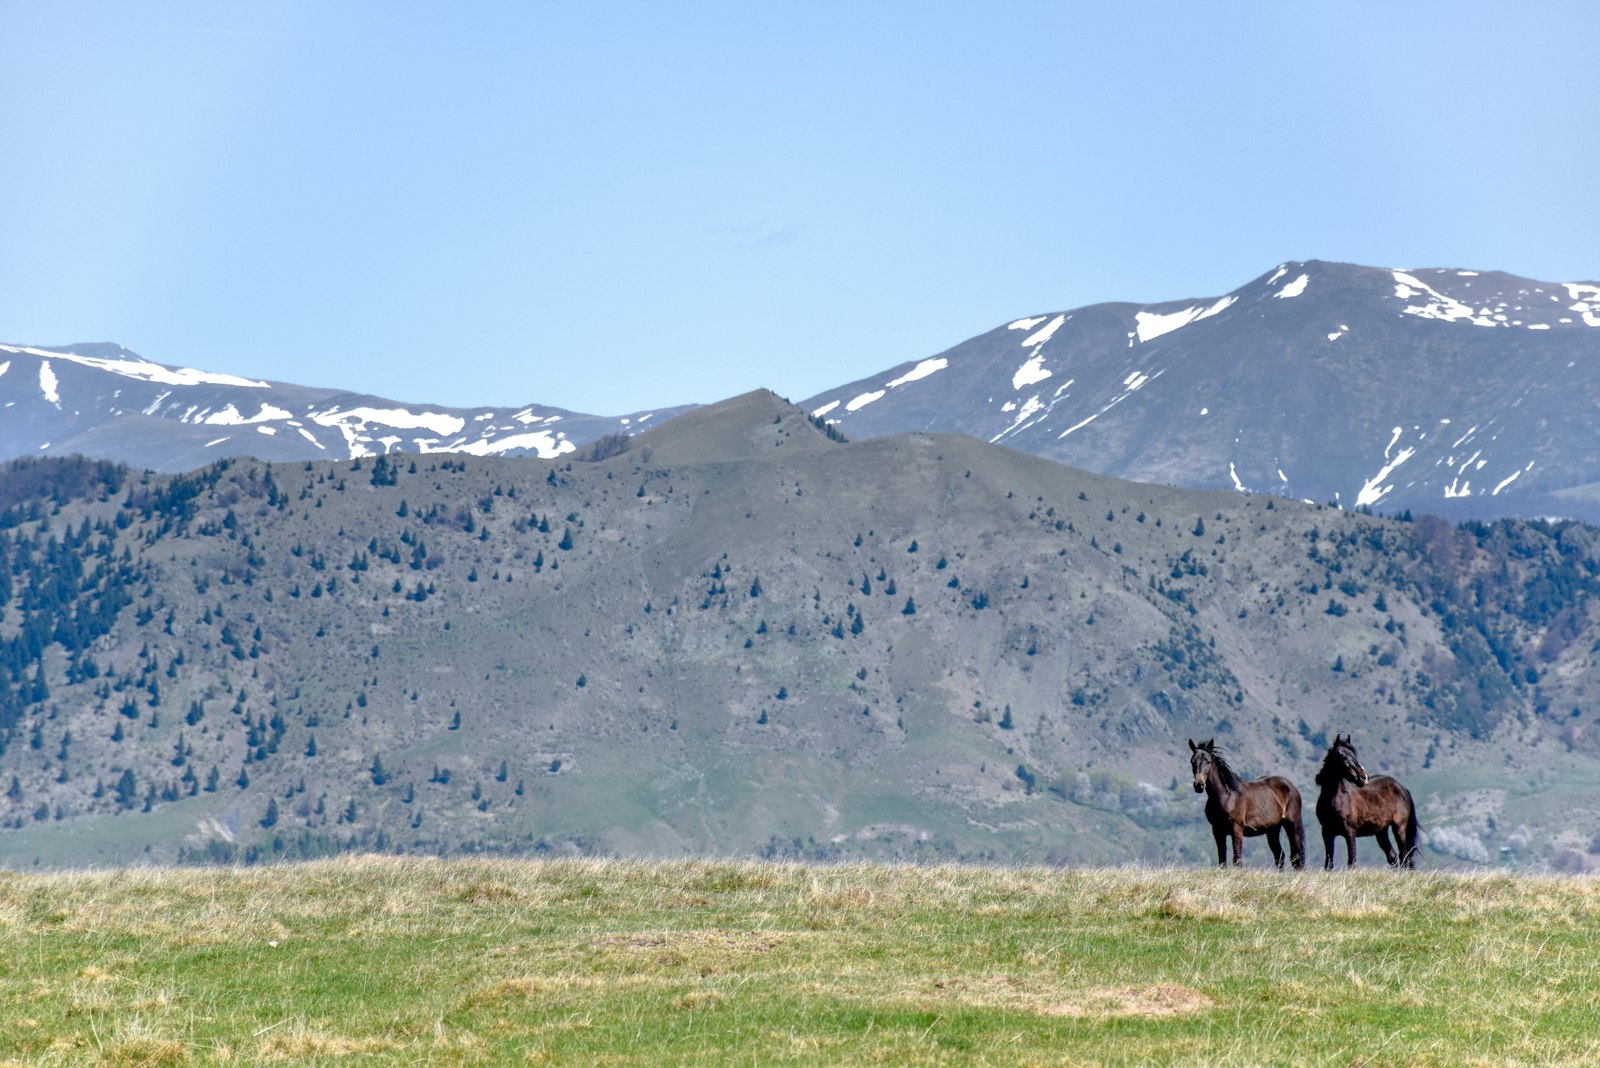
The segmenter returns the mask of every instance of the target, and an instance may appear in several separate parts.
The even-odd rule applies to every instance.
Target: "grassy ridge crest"
[[[773,1064],[1294,1063],[1519,1064],[1592,1063],[1600,1052],[1593,1007],[1600,990],[1600,887],[1592,879],[1481,873],[1280,873],[1176,869],[1067,869],[669,861],[438,859],[359,856],[291,865],[212,869],[123,869],[0,878],[0,1064],[194,1064],[378,1062],[608,1064]]]

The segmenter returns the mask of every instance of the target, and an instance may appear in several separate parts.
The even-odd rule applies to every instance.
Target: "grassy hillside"
[[[965,438],[923,435],[840,443],[772,394],[754,394],[692,413],[588,462],[432,456],[320,464],[223,463],[179,478],[134,474],[94,465],[12,464],[0,482],[0,861],[15,867],[323,855],[344,850],[951,859],[1092,863],[1201,861],[1212,851],[1187,776],[1187,737],[1217,737],[1244,775],[1286,774],[1308,793],[1327,736],[1352,732],[1368,769],[1400,775],[1414,790],[1439,863],[1514,860],[1582,868],[1600,863],[1600,735],[1588,730],[1600,622],[1591,610],[1600,562],[1593,529],[1572,525],[1402,523],[1234,492],[1205,494],[1104,479]]]
[[[1589,879],[1488,875],[1294,874],[1122,869],[1071,870],[690,862],[514,861],[350,858],[302,865],[214,870],[176,869],[0,877],[0,1064],[378,1063],[651,1065],[694,1064],[1241,1064],[1576,1065],[1600,1058],[1593,1006],[1600,995],[1600,889]]]

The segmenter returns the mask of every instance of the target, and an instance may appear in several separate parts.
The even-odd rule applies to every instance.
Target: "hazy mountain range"
[[[0,344],[0,457],[81,455],[164,472],[189,471],[226,457],[246,455],[268,460],[345,459],[388,452],[560,456],[606,435],[632,432],[685,410],[682,406],[616,417],[585,415],[543,405],[461,408],[401,402],[345,391],[288,384],[155,363],[112,343],[90,343],[52,348]]]
[[[915,359],[812,397],[802,405],[857,439],[913,430],[962,433],[1106,475],[1189,487],[1246,490],[1397,513],[1407,509],[1456,516],[1600,516],[1600,302],[1600,283],[1545,283],[1500,273],[1453,269],[1395,270],[1312,261],[1283,264],[1228,294],[1152,304],[1115,303],[1026,315],[935,355]],[[557,456],[611,433],[633,433],[686,409],[679,407],[608,418],[543,406],[448,408],[160,365],[108,343],[69,346],[0,345],[0,456],[84,454],[164,471],[188,470],[224,456],[250,455],[269,460],[350,458],[388,451]]]

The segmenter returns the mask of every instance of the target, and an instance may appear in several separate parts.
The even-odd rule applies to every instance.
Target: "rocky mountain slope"
[[[919,429],[959,432],[1082,468],[1139,481],[1276,494],[1346,507],[1488,518],[1506,515],[1600,516],[1600,314],[1600,284],[1540,282],[1500,273],[1437,269],[1404,271],[1313,261],[1284,264],[1226,295],[1147,305],[1116,303],[1029,315],[934,355],[813,396],[803,405],[856,439]]]
[[[189,471],[225,457],[246,455],[268,460],[353,458],[387,452],[562,456],[607,435],[628,433],[685,410],[681,407],[617,417],[592,416],[541,405],[457,409],[157,364],[114,344],[94,343],[58,348],[0,344],[0,457],[85,455],[165,472]]]
[[[0,472],[0,856],[13,865],[310,855],[344,849],[989,858],[1065,861],[1206,860],[1212,848],[1187,776],[1187,738],[1217,736],[1243,774],[1285,773],[1308,792],[1327,736],[1352,732],[1368,767],[1400,775],[1418,796],[1436,863],[1508,857],[1583,868],[1600,825],[1600,735],[1590,730],[1599,628],[1591,610],[1600,564],[1595,531],[1580,525],[1403,523],[1266,496],[1137,485],[957,436],[918,433],[842,443],[793,406],[763,392],[698,410],[635,438],[627,451],[593,460],[428,455],[276,464],[228,460],[183,476],[146,475],[85,461],[17,460]]]

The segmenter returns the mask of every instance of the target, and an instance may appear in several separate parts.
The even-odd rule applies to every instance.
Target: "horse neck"
[[[1355,790],[1356,785],[1344,776],[1341,769],[1329,765],[1325,763],[1314,779],[1320,787],[1323,795],[1331,796]]]
[[[1223,774],[1217,761],[1213,758],[1207,770],[1206,783],[1208,794],[1220,801],[1238,797],[1242,794],[1242,789],[1229,786],[1227,779]]]

